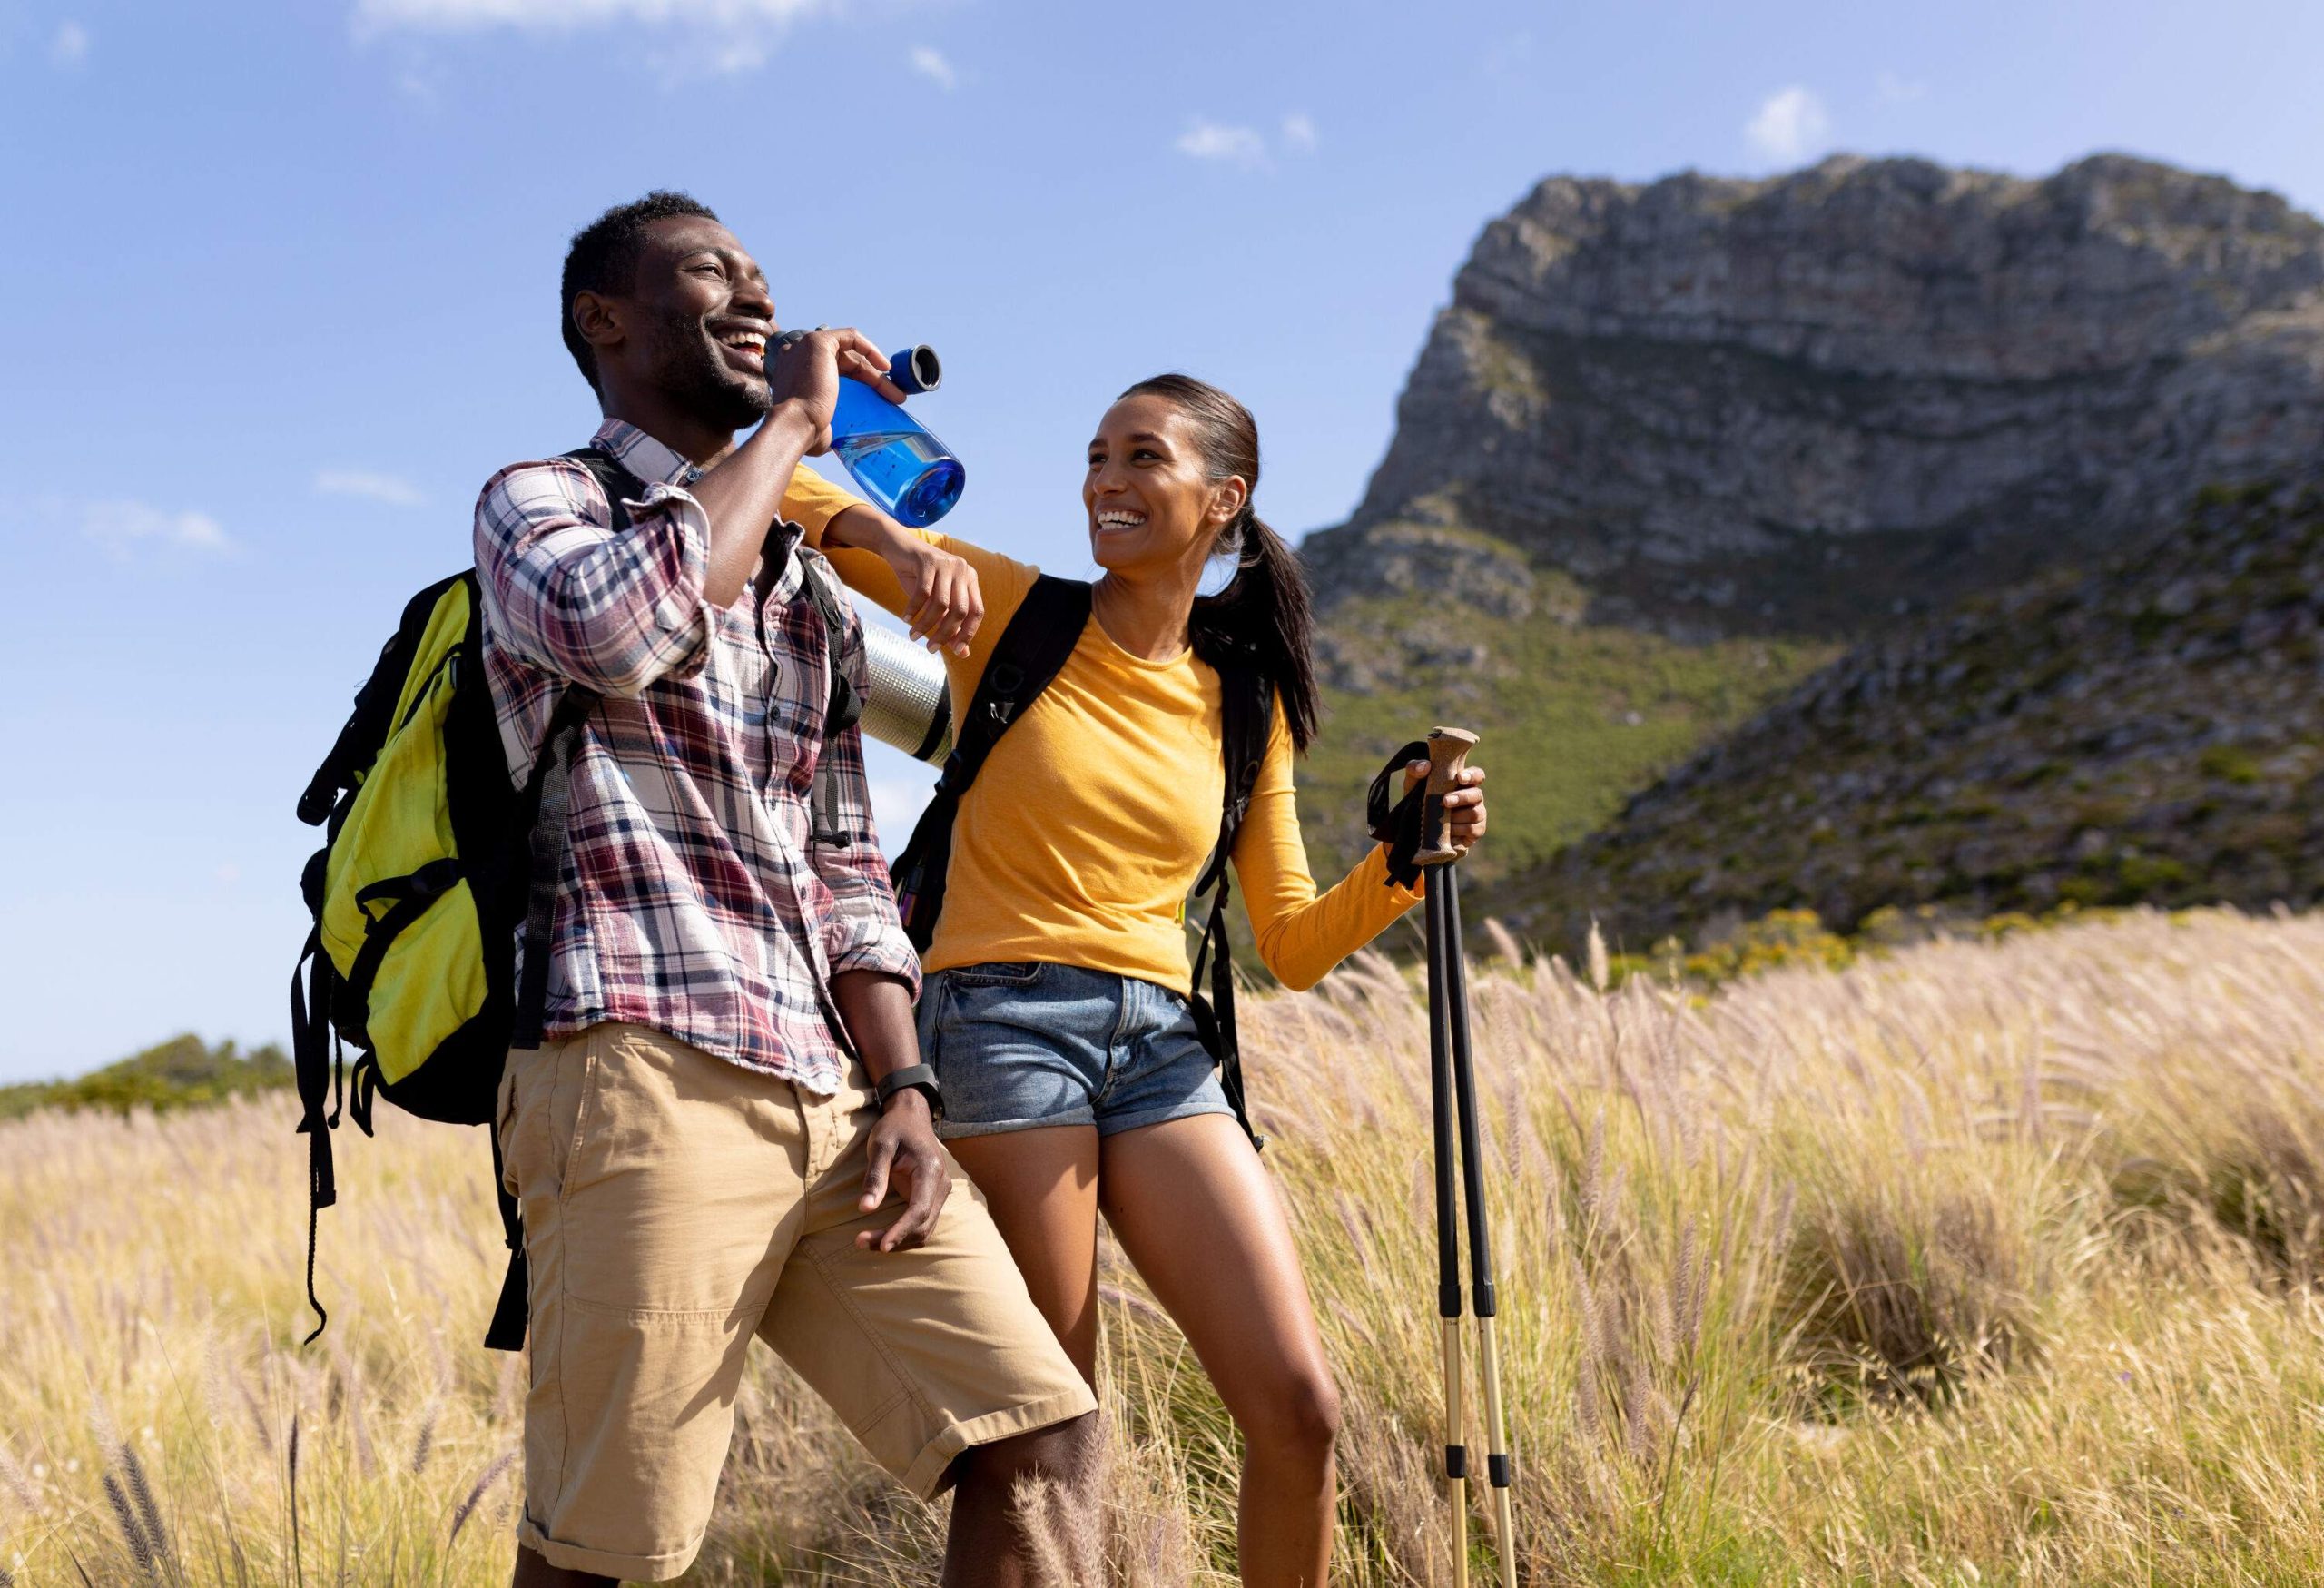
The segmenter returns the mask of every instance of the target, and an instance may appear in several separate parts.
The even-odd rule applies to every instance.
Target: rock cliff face
[[[1553,177],[1484,231],[1402,396],[1395,439],[1353,520],[1306,543],[1325,606],[1384,589],[1439,594],[1504,616],[1525,612],[1537,570],[1570,574],[1589,596],[1588,620],[1647,627],[1689,641],[1745,633],[1853,637],[1886,616],[2022,577],[2060,553],[2103,548],[2167,521],[2205,484],[2273,476],[2324,449],[2324,227],[2275,196],[2152,163],[2108,154],[2034,182],[1912,161],[1837,158],[1796,174],[1756,182],[1682,175],[1644,187]]]
[[[1479,761],[1496,769],[1495,837],[1478,859],[1479,883],[1533,864],[1612,819],[1624,800],[1837,656],[1982,593],[2022,586],[2062,561],[2087,566],[2166,530],[2205,487],[2300,477],[2324,454],[2324,226],[2274,196],[2149,162],[2103,154],[2037,182],[1911,161],[1841,158],[1766,182],[1679,176],[1645,186],[1553,177],[1484,231],[1402,395],[1396,437],[1353,519],[1305,542],[1322,613],[1317,650],[1334,715],[1307,777],[1310,840],[1320,859],[1346,857],[1360,835],[1357,791],[1381,755],[1435,719],[1484,730]]]
[[[2024,586],[1976,597],[1853,650],[1753,720],[1631,800],[1615,823],[1508,887],[1496,902],[1522,928],[1561,943],[1578,936],[1593,914],[1632,949],[1673,932],[1695,938],[1773,908],[1809,907],[1843,930],[1880,906],[1931,903],[1970,917],[2073,903],[2316,903],[2324,891],[2324,497],[2312,486],[2209,490],[2189,518],[2082,571],[2056,568]]]

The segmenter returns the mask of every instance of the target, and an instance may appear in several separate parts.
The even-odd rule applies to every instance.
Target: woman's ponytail
[[[1311,603],[1306,581],[1295,549],[1256,515],[1247,494],[1243,510],[1220,534],[1214,555],[1235,557],[1234,574],[1216,594],[1195,598],[1189,635],[1196,656],[1216,669],[1237,664],[1254,668],[1274,683],[1295,750],[1305,751],[1319,725],[1319,704],[1314,671]],[[1255,495],[1260,470],[1256,423],[1241,403],[1219,389],[1184,374],[1164,374],[1137,383],[1121,396],[1157,395],[1173,401],[1192,421],[1212,479],[1241,476]]]
[[[1294,745],[1303,752],[1317,732],[1318,705],[1313,673],[1310,598],[1303,570],[1294,548],[1247,508],[1228,533],[1236,536],[1236,572],[1220,592],[1196,599],[1190,627],[1196,655],[1217,668],[1239,655],[1276,685]]]

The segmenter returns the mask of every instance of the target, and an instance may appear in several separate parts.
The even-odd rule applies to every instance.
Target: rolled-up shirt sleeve
[[[891,974],[906,981],[917,1000],[921,976],[920,957],[903,929],[883,854],[878,843],[859,728],[852,727],[822,742],[818,773],[827,774],[831,807],[815,821],[826,839],[808,845],[810,863],[835,902],[823,919],[823,947],[832,974],[868,970]],[[861,648],[833,644],[834,656],[844,648],[852,652],[857,669],[853,683],[861,699],[869,685]],[[857,622],[850,610],[844,621]]]
[[[824,919],[824,949],[832,974],[870,969],[905,980],[917,999],[920,981],[920,959],[902,927],[884,857],[878,844],[871,811],[859,730],[852,728],[826,743],[822,753],[832,761],[835,826],[848,836],[843,843],[816,843],[808,847],[812,865],[835,902]]]
[[[628,504],[631,527],[617,533],[593,519],[609,517],[601,488],[585,468],[561,459],[514,466],[493,478],[478,500],[475,529],[476,560],[502,644],[527,662],[607,695],[634,697],[659,678],[696,674],[706,661],[716,609],[704,596],[710,525],[700,502],[680,487],[650,482],[642,499]]]

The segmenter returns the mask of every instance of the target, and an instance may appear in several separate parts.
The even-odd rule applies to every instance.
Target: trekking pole
[[[1488,1479],[1493,1493],[1501,1588],[1516,1588],[1512,1479],[1496,1334],[1496,1305],[1468,1014],[1456,853],[1445,830],[1443,797],[1452,786],[1477,736],[1463,730],[1438,727],[1430,734],[1431,775],[1423,810],[1422,842],[1414,861],[1435,871],[1427,891],[1432,1029],[1432,1065],[1440,1254],[1440,1307],[1447,1336],[1448,1475],[1465,1475],[1458,1329],[1461,1300],[1452,1213],[1451,1124],[1446,1080],[1458,1108],[1460,1152],[1469,1238],[1472,1297],[1479,1328],[1479,1363],[1485,1405]],[[1453,1487],[1456,1588],[1467,1581],[1465,1480]]]
[[[1487,1475],[1494,1504],[1502,1588],[1516,1588],[1516,1553],[1513,1529],[1512,1463],[1508,1448],[1502,1381],[1497,1346],[1496,1297],[1483,1184],[1483,1163],[1466,1002],[1465,969],[1456,866],[1447,865],[1440,870],[1445,892],[1446,963],[1451,972],[1449,1013],[1468,1223],[1472,1306],[1478,1321],[1480,1374],[1482,1380],[1487,1442]]]
[[[1462,1302],[1458,1250],[1458,1214],[1454,1179],[1455,1159],[1454,1112],[1443,908],[1444,890],[1433,883],[1425,892],[1424,907],[1430,1030],[1431,1090],[1444,1413],[1444,1494],[1451,1511],[1453,1588],[1468,1588],[1467,1519],[1468,1504],[1462,1332]],[[1424,823],[1423,845],[1441,846],[1441,794],[1424,807],[1434,806],[1439,831],[1432,841]],[[1436,873],[1439,880],[1452,873],[1441,865]],[[1432,739],[1432,784],[1434,780],[1433,743]]]

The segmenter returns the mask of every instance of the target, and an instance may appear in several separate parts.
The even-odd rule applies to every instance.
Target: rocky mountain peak
[[[2272,194],[2130,156],[2102,153],[2036,181],[1907,159],[1836,158],[1766,181],[1683,174],[1645,185],[1553,176],[1483,231],[1401,398],[1396,438],[1349,524],[1309,538],[1305,548],[1324,611],[1366,595],[1431,592],[1498,611],[1523,605],[1531,575],[1569,575],[1588,596],[1588,616],[1698,643],[1746,633],[1848,638],[1961,593],[2024,578],[2063,552],[2102,550],[2159,527],[2203,485],[2278,475],[2324,451],[2324,226]]]

